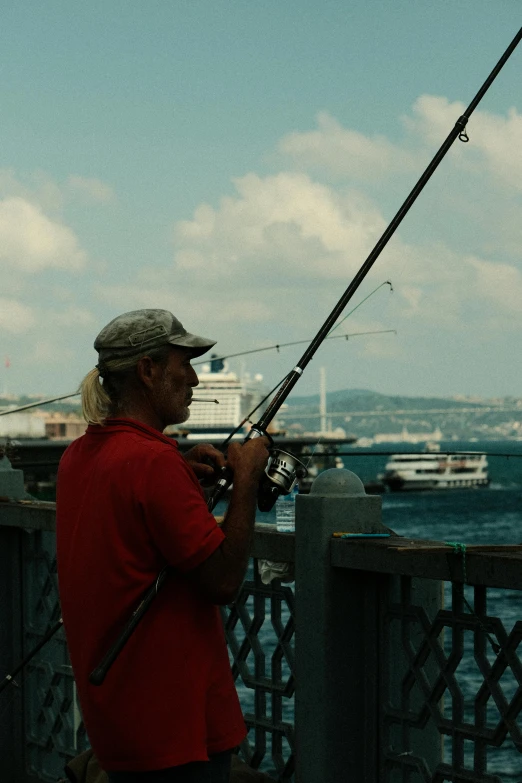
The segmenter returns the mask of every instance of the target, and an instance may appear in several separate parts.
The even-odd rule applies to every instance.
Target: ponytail
[[[103,425],[109,413],[111,406],[111,400],[101,382],[101,377],[98,368],[94,368],[85,377],[80,385],[82,409],[83,416],[88,424],[94,424]]]

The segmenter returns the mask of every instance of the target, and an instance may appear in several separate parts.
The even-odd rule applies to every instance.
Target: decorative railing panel
[[[367,695],[357,703],[377,718],[361,715],[361,726],[375,726],[375,770],[357,779],[361,783],[514,783],[522,782],[522,592],[522,556],[515,552],[469,552],[465,558],[429,542],[410,542],[403,552],[404,539],[358,542],[328,539],[328,557],[319,563],[316,559],[306,575],[315,590],[319,569],[348,576],[352,590],[333,594],[332,600],[345,604],[351,599],[364,607],[363,622],[350,628],[350,643],[372,652],[370,674],[376,690],[356,670],[350,683]],[[292,587],[276,582],[265,586],[258,577],[256,559],[237,602],[223,611],[231,663],[250,732],[242,750],[252,766],[264,769],[283,782],[292,780],[296,758],[294,723],[294,690],[308,683],[294,683],[295,664],[303,645],[294,646],[296,625],[302,640],[317,630],[304,625],[301,610],[296,620]],[[28,776],[12,783],[28,783],[29,778],[54,783],[61,776],[64,762],[87,747],[63,634],[59,632],[17,677],[24,695],[24,766]],[[19,579],[13,565],[11,578],[22,584],[23,612],[23,654],[32,649],[59,616],[54,540],[49,508],[41,508],[42,522],[35,505],[1,506],[0,532],[9,527],[9,541],[19,534],[19,547],[11,546],[14,559],[20,550]],[[254,557],[291,563],[300,540],[258,525],[255,538]],[[348,691],[340,678],[332,707],[339,715],[352,707],[354,690]],[[327,626],[323,645],[330,646],[339,634],[339,628]],[[335,678],[338,672],[326,669],[318,675]],[[304,716],[318,726],[322,715]],[[16,662],[20,651],[14,647],[10,665]],[[0,695],[2,710],[9,692]],[[334,748],[344,759],[345,747]]]
[[[394,661],[383,669],[382,727],[385,752],[383,760],[383,781],[393,783],[404,780],[414,783],[443,782],[501,783],[522,780],[522,667],[519,655],[522,638],[522,621],[514,619],[508,608],[508,619],[488,614],[487,604],[489,592],[495,614],[500,614],[499,598],[501,591],[480,586],[464,588],[460,583],[447,584],[446,607],[430,618],[424,608],[416,604],[410,577],[400,577],[400,601],[392,599],[383,615],[384,648],[400,636],[400,674]],[[420,751],[429,733],[440,736],[442,761],[429,765]],[[502,596],[504,606],[509,595],[520,605],[521,596],[518,591],[505,591]]]
[[[253,767],[262,768],[284,782],[293,780],[294,760],[293,695],[294,691],[294,597],[292,589],[277,582],[264,586],[251,564],[248,577],[236,602],[223,610],[231,663],[242,703],[249,734],[242,748],[243,755]],[[23,683],[25,739],[24,764],[27,774],[46,783],[54,783],[63,776],[64,764],[90,746],[82,722],[64,634],[61,629],[32,659],[16,681]],[[23,600],[23,656],[33,649],[60,617],[54,531],[45,530],[21,530],[22,551],[21,568]],[[261,536],[261,549],[265,555],[285,555],[280,543],[290,544],[273,535],[268,538]],[[34,519],[34,510],[27,506],[27,515]],[[18,524],[21,509],[17,507],[15,515]],[[47,521],[42,527],[51,527]]]
[[[88,746],[76,698],[76,690],[63,630],[60,630],[30,662],[24,672],[25,719],[26,731],[26,767],[29,772],[43,781],[54,783],[62,776],[65,763]],[[35,531],[23,534],[23,595],[24,617],[24,655],[33,649],[60,617],[54,533]]]
[[[294,645],[295,625],[294,594],[291,588],[275,581],[268,585],[263,584],[258,573],[257,560],[254,560],[254,568],[235,603],[224,611],[224,621],[232,668],[249,732],[241,750],[251,767],[263,769],[285,782],[293,779],[295,762],[294,713],[293,707],[295,659]]]

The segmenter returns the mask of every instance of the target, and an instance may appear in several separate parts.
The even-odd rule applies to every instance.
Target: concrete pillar
[[[0,498],[11,501],[27,499],[31,499],[31,496],[25,491],[23,471],[18,469],[13,469],[8,458],[0,453]]]
[[[313,484],[309,495],[298,495],[296,510],[296,694],[295,701],[297,782],[304,783],[347,781],[366,783],[377,781],[378,687],[377,648],[380,594],[385,588],[387,577],[330,567],[330,541],[334,532],[388,532],[381,521],[381,497],[366,495],[361,480],[350,471],[334,469],[321,473]]]
[[[409,669],[399,625],[390,626],[384,617],[390,600],[401,603],[400,577],[351,569],[333,568],[330,564],[330,544],[333,532],[390,533],[381,520],[381,497],[366,495],[361,480],[350,471],[334,469],[320,474],[313,484],[309,495],[299,495],[296,499],[295,569],[296,573],[296,685],[295,708],[296,742],[296,783],[381,783],[384,750],[389,749],[395,753],[412,753],[423,758],[432,770],[441,759],[441,738],[433,722],[399,738],[396,732],[382,734],[381,705],[384,700],[400,708],[403,680]],[[433,617],[442,604],[441,583],[416,578],[412,583],[411,602]],[[410,629],[411,639],[416,645],[425,631],[414,623]],[[417,688],[410,706],[418,710],[420,693]],[[428,661],[424,670],[432,680],[434,664]]]

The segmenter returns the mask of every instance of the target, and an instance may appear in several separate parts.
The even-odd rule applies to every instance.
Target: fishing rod
[[[288,375],[272,401],[248,434],[247,439],[265,436],[269,425],[289,395],[318,349],[382,252],[429,180],[457,138],[464,143],[470,141],[465,128],[471,115],[522,38],[521,28],[491,72],[465,111],[457,120],[443,143],[356,274],[295,367]],[[266,507],[270,499],[276,500],[279,494],[289,494],[296,479],[297,464],[290,475],[281,470],[276,456],[267,469],[263,506]],[[208,506],[211,511],[226,492],[231,483],[230,473],[225,467],[208,502]]]
[[[236,353],[219,356],[211,355],[210,361],[224,361],[228,359],[271,350],[279,350],[286,347],[303,344],[308,344],[310,339],[301,340],[275,344],[257,349],[253,349]],[[75,397],[81,395],[80,390],[76,392],[45,399],[2,411],[0,409],[0,416],[3,416],[48,404]],[[376,330],[329,336],[325,339],[343,339],[347,341],[351,338],[361,336],[367,336],[379,334],[383,334],[398,333],[393,329],[386,330]],[[192,398],[192,402],[213,402],[218,404],[218,400],[211,400]],[[196,362],[192,362],[193,366],[201,365],[209,362],[208,358]],[[352,312],[365,302],[370,297],[366,297]],[[379,288],[386,284],[391,285],[389,280],[377,287]],[[371,293],[375,293],[376,289]],[[338,328],[339,324],[334,328]]]
[[[19,412],[31,408],[53,403],[62,400],[78,396],[82,393],[80,391],[73,393],[56,397],[50,398],[27,404],[11,409],[0,411],[0,416],[8,415],[10,414]],[[196,398],[192,397],[191,402],[203,402],[219,404],[218,400]]]
[[[298,363],[285,378],[274,398],[247,436],[246,440],[256,437],[267,436],[267,428],[294,387],[318,349],[333,329],[336,322],[423,189],[454,142],[458,138],[463,142],[469,142],[466,127],[469,118],[522,38],[522,27],[516,35],[481,87],[464,113],[458,118],[449,134],[369,255],[305,351]],[[296,458],[291,466],[287,460],[272,452],[258,495],[258,506],[262,511],[271,508],[280,494],[289,494],[297,478],[297,471],[305,466]],[[167,572],[165,567],[144,596],[121,635],[89,678],[90,684],[101,685],[109,669],[154,599],[166,578]],[[225,467],[208,502],[208,510],[213,510],[232,482],[230,471]]]

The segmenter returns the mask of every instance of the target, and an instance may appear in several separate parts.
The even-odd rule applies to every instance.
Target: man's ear
[[[149,389],[153,387],[157,379],[160,368],[159,364],[153,361],[151,357],[146,355],[138,360],[136,367],[137,378]]]

